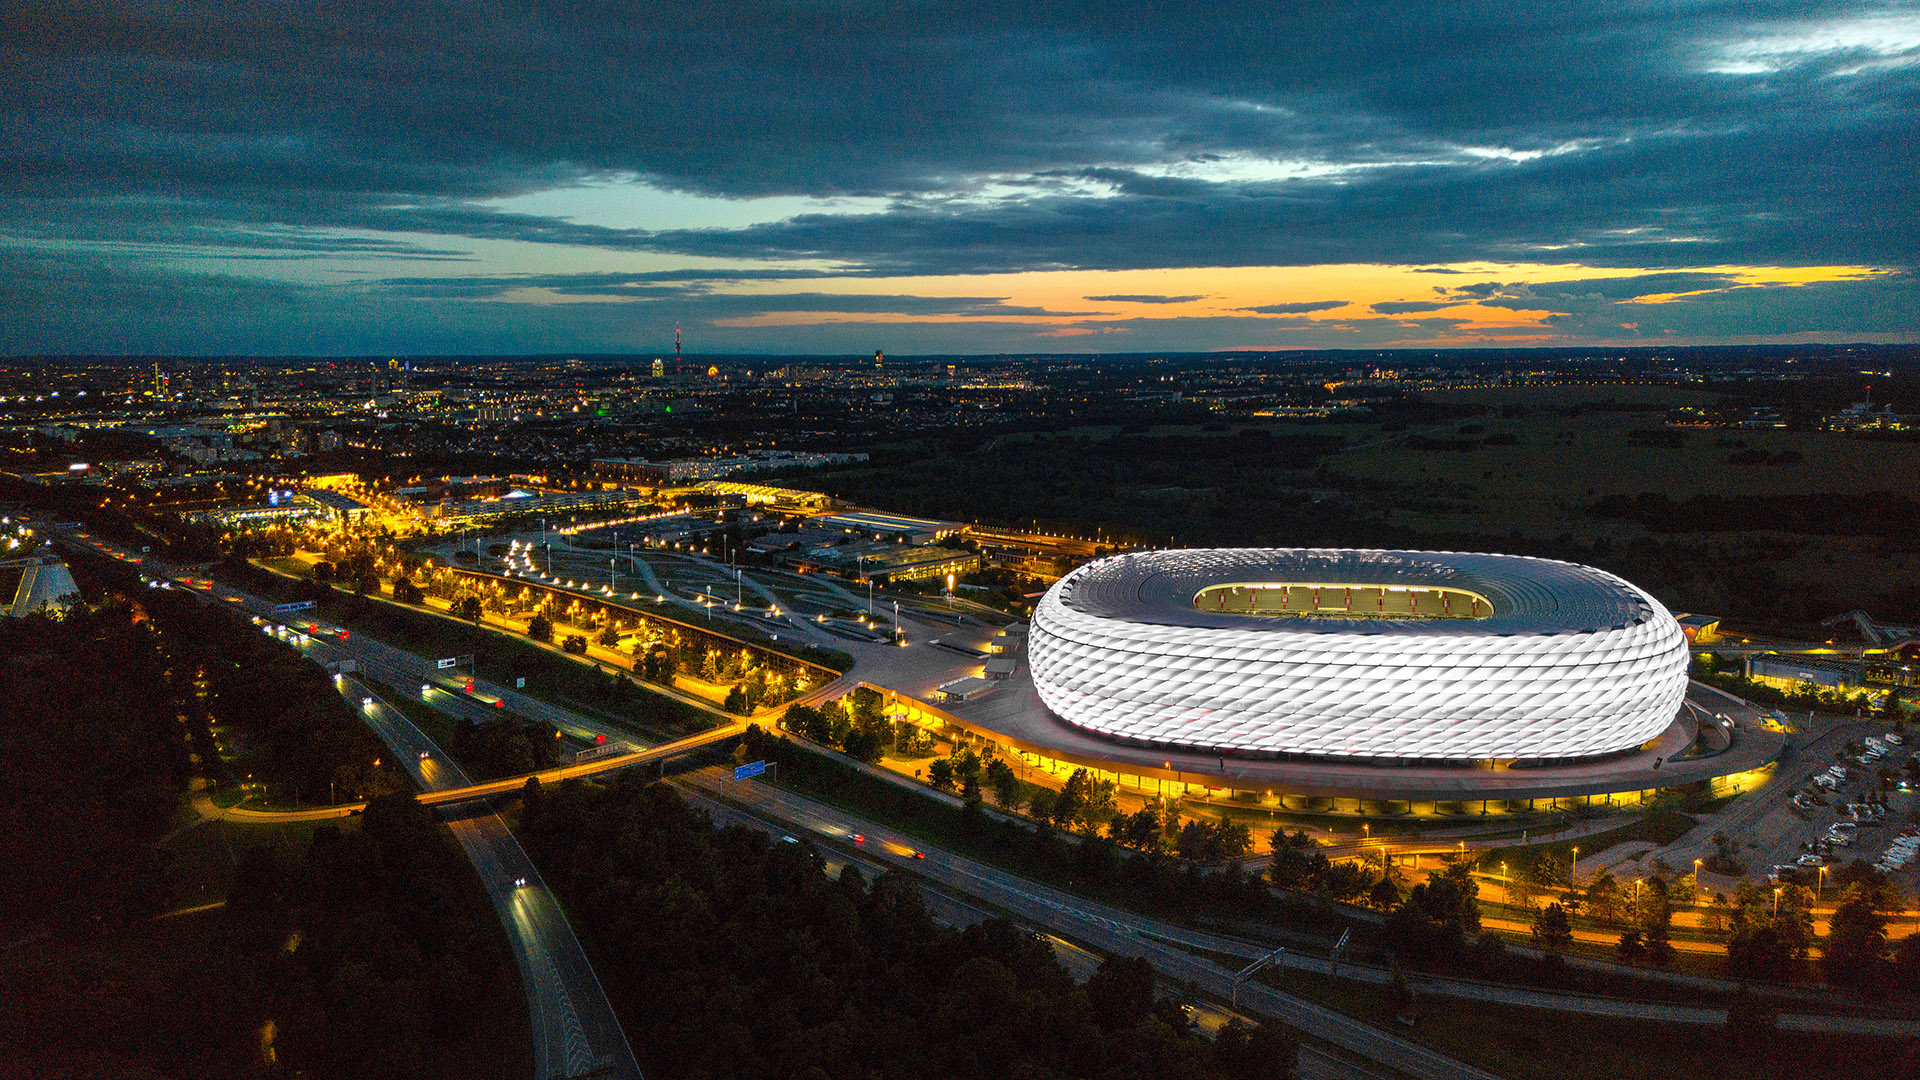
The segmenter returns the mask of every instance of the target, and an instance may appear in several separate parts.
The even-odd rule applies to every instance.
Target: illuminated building
[[[1672,726],[1687,688],[1687,642],[1672,615],[1654,598],[1620,578],[1579,564],[1490,554],[1302,549],[1229,549],[1135,553],[1092,562],[1058,581],[1038,604],[1031,625],[1031,672],[1040,699],[1053,714],[1075,727],[1127,743],[1242,756],[1298,755],[1350,759],[1428,761],[1569,759],[1634,749]]]

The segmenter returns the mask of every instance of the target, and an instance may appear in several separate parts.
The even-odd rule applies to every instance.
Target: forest
[[[27,934],[143,919],[167,899],[161,857],[153,845],[169,828],[169,817],[185,788],[191,765],[177,712],[192,686],[183,686],[154,627],[141,610],[125,601],[77,610],[63,620],[39,616],[0,620],[0,701],[6,701],[7,720],[0,728],[0,837],[0,881],[0,941],[12,941]]]
[[[1045,943],[1023,928],[993,919],[961,931],[935,926],[911,880],[890,872],[870,882],[855,868],[830,877],[811,843],[775,841],[763,832],[732,826],[720,830],[670,788],[627,773],[604,788],[569,780],[528,803],[520,835],[570,913],[624,1023],[648,1036],[632,1040],[646,1075],[667,1078],[776,1078],[976,1076],[1133,1078],[1272,1077],[1286,1073],[1297,1051],[1291,1035],[1274,1025],[1229,1028],[1215,1043],[1198,1036],[1175,1003],[1155,998],[1153,973],[1140,961],[1110,960],[1085,986],[1076,986]]]

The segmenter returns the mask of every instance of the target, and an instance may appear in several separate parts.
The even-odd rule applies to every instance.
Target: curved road
[[[473,864],[507,931],[529,1002],[537,1080],[556,1080],[587,1075],[640,1078],[641,1073],[616,1015],[562,911],[523,849],[496,813],[472,816],[449,816],[448,825]],[[343,679],[342,692],[352,701],[371,695],[376,704],[361,707],[369,725],[427,792],[472,786],[472,780],[418,728],[364,684]]]

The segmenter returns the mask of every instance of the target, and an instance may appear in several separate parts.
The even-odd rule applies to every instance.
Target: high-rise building
[[[655,378],[662,378],[665,374],[665,365],[663,359],[656,357],[652,362],[652,376]]]

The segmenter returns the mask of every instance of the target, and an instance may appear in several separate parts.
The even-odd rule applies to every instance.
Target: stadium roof
[[[1314,634],[1495,636],[1576,634],[1625,629],[1657,617],[1645,596],[1623,580],[1589,567],[1550,560],[1494,554],[1330,549],[1200,549],[1138,553],[1114,557],[1083,567],[1059,582],[1060,601],[1075,612],[1148,625],[1277,632],[1311,630]],[[1197,609],[1193,597],[1208,586],[1240,581],[1248,582],[1456,589],[1476,594],[1493,604],[1493,614],[1487,618],[1451,620],[1293,616],[1278,618]]]

